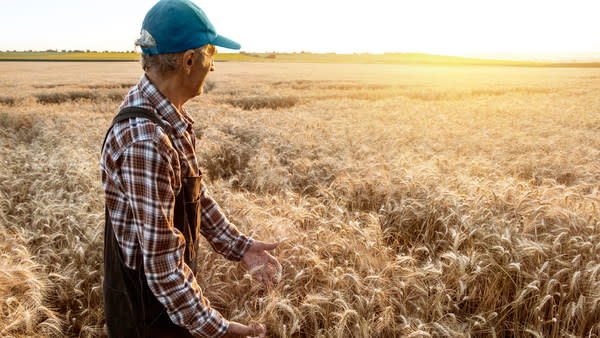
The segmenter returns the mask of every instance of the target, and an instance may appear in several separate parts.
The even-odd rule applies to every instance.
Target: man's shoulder
[[[105,152],[111,156],[114,162],[127,150],[137,145],[148,144],[153,145],[158,151],[167,155],[173,151],[171,142],[165,131],[153,121],[145,117],[131,117],[118,122],[113,125],[107,136],[105,147]]]

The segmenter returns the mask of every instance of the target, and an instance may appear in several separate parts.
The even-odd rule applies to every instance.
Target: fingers
[[[259,241],[254,241],[254,242],[250,249],[242,259],[242,262],[249,270],[254,279],[268,286],[272,286],[279,282],[279,277],[282,268],[277,260],[266,251],[273,250],[278,246],[279,242],[267,243]]]
[[[264,326],[262,324],[256,323],[254,323],[250,325],[252,332],[252,336],[262,338],[264,338],[266,334],[266,330]]]
[[[272,256],[267,254],[268,257],[267,258],[268,263],[269,263],[275,267],[280,268],[281,268],[281,266],[278,261],[277,259]]]
[[[240,323],[233,321],[229,321],[229,328],[226,333],[224,337],[265,337],[266,331],[265,327],[259,323],[255,323],[248,325],[244,325]]]
[[[261,282],[269,287],[273,285],[272,278],[273,273],[272,272],[270,268],[266,267],[262,269],[261,269],[258,274],[256,278],[259,282]]]
[[[278,278],[277,280],[276,274],[274,270],[274,267],[267,264],[261,266],[256,269],[251,273],[254,279],[268,286],[272,286],[278,283]]]
[[[277,283],[274,272],[273,273],[272,269],[268,269],[270,270],[266,270],[264,275],[263,276],[264,281],[265,279],[265,283],[269,288]]]
[[[278,242],[272,243],[268,243],[257,241],[254,243],[256,250],[267,250],[267,251],[275,249],[278,245]]]
[[[270,270],[271,272],[271,278],[274,284],[277,284],[279,281],[279,277],[280,279],[282,271],[282,267],[281,265],[276,258],[272,257],[273,256],[268,255],[268,262],[271,268]]]
[[[269,265],[270,269],[269,268],[270,276],[271,280],[273,284],[277,284],[280,280],[282,271],[282,267],[279,263],[275,258],[268,256],[271,258],[267,261],[269,261]]]

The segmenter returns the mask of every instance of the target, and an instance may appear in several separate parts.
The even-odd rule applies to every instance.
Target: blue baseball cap
[[[176,53],[197,48],[209,44],[235,50],[242,48],[239,43],[217,34],[214,27],[205,14],[196,4],[188,0],[161,0],[150,9],[146,15],[142,25],[141,35],[135,44],[142,47],[142,52],[147,55],[154,55],[166,53]]]

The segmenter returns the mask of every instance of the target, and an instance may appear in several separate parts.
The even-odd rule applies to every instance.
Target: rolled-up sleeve
[[[159,142],[149,140],[134,142],[122,153],[121,179],[124,192],[129,199],[143,257],[143,265],[149,288],[165,307],[172,321],[176,324],[186,328],[196,336],[218,337],[225,334],[229,324],[218,311],[211,308],[208,300],[204,297],[192,271],[184,262],[185,238],[173,225],[174,207],[176,198],[173,186],[176,179],[172,165],[174,158],[170,158]],[[226,245],[216,242],[225,247],[228,254],[232,257],[243,252],[243,248],[248,244],[236,242]],[[226,241],[226,235],[216,236]]]

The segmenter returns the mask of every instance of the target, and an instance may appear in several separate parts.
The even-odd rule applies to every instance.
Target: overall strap
[[[171,126],[165,123],[155,114],[149,110],[141,107],[131,106],[122,109],[114,118],[109,128],[108,129],[102,144],[102,150],[107,138],[110,131],[115,124],[124,120],[131,118],[139,117],[148,119],[163,128],[167,134],[170,139],[173,129]]]

